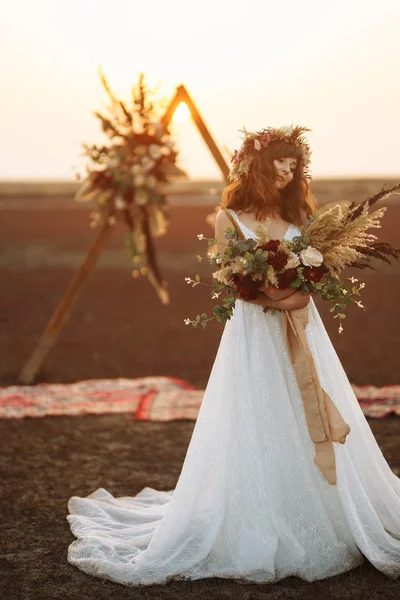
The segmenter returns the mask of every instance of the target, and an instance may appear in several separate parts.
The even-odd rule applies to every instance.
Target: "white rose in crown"
[[[290,252],[289,255],[287,264],[285,268],[287,269],[291,269],[296,267],[300,264],[300,260],[298,256],[298,255],[293,252]]]
[[[300,252],[300,257],[303,264],[308,267],[317,267],[321,265],[323,261],[323,256],[317,249],[312,247],[313,246],[309,246]]]
[[[283,134],[288,135],[292,134],[293,130],[294,129],[290,126],[283,126],[278,129],[283,133]]]

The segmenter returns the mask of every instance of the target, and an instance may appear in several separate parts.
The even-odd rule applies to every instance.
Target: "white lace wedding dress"
[[[162,584],[174,579],[197,579],[211,577],[234,578],[238,581],[272,583],[293,574],[309,582],[339,574],[361,565],[364,554],[374,566],[390,578],[400,575],[400,479],[391,471],[367,423],[314,304],[311,298],[309,305],[309,322],[306,333],[321,383],[351,428],[345,444],[334,443],[336,461],[337,485],[330,485],[314,462],[315,450],[306,423],[302,400],[282,332],[282,314],[270,315],[254,304],[238,301],[232,319],[226,324],[176,490],[157,491],[147,487],[133,497],[115,498],[104,489],[99,489],[86,498],[72,497],[69,502],[69,522],[76,539],[69,547],[68,561],[87,573],[127,585]],[[300,231],[292,224],[284,237],[289,240]],[[241,224],[245,237],[254,237],[254,233]]]

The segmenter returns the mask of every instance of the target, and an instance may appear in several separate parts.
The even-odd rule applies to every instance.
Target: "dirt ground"
[[[390,580],[374,568],[366,559],[363,565],[342,575],[311,583],[292,576],[273,585],[241,585],[232,580],[212,579],[193,582],[174,582],[164,586],[129,588],[88,576],[66,562],[67,549],[73,538],[66,520],[68,498],[74,495],[84,496],[102,486],[117,496],[134,495],[146,486],[166,490],[175,488],[193,428],[193,422],[150,423],[133,421],[127,414],[115,416],[51,417],[18,421],[0,421],[0,436],[2,443],[0,474],[1,487],[2,541],[0,549],[0,597],[4,600],[66,600],[183,599],[202,600],[206,597],[212,599],[258,600],[264,598],[275,600],[367,600],[397,600],[400,592],[400,580]],[[385,420],[384,433],[380,426],[382,422],[370,422],[379,443],[390,464],[394,465],[396,449],[390,445],[399,437],[399,420],[394,417]]]
[[[145,486],[170,490],[176,485],[194,422],[150,423],[134,422],[129,415],[73,418],[52,418],[18,421],[0,421],[2,448],[0,463],[2,538],[0,553],[0,597],[5,600],[107,600],[129,598],[220,598],[257,599],[361,598],[392,599],[400,597],[400,581],[390,581],[367,563],[345,575],[310,584],[293,577],[272,586],[241,586],[232,581],[212,580],[130,589],[86,576],[66,563],[67,546],[73,539],[65,519],[68,498],[73,495],[86,495],[102,485],[116,495],[133,495]],[[167,236],[157,241],[161,265],[171,293],[171,305],[162,307],[146,279],[131,279],[129,261],[123,251],[123,230],[118,227],[71,315],[67,325],[41,370],[37,381],[67,382],[91,378],[144,376],[154,374],[180,377],[199,387],[205,387],[223,329],[215,322],[205,331],[184,326],[183,319],[212,308],[207,289],[200,286],[193,290],[184,282],[184,276],[207,273],[207,266],[199,265],[193,255],[206,252],[206,245],[197,240],[196,234],[213,235],[204,218],[213,208],[187,205],[171,207],[171,225]],[[22,210],[3,208],[0,212],[0,386],[17,383],[19,371],[28,358],[78,265],[83,259],[95,234],[88,226],[88,212],[84,209],[63,210],[26,208]],[[391,385],[400,383],[399,368],[400,264],[359,274],[366,285],[363,301],[368,310],[351,309],[341,336],[327,306],[317,303],[321,316],[350,380],[357,384]],[[400,473],[400,419],[391,417],[382,421],[368,421],[393,471]],[[400,205],[392,204],[388,209],[380,236],[399,246]]]

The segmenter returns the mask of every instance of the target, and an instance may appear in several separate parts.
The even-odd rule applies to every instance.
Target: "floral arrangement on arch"
[[[133,88],[131,106],[116,98],[100,70],[100,78],[111,102],[106,114],[95,112],[109,141],[103,145],[83,145],[87,161],[85,178],[75,197],[76,202],[95,201],[98,207],[91,214],[91,227],[97,227],[103,223],[113,227],[119,220],[127,226],[126,245],[133,262],[132,276],[136,277],[141,274],[147,276],[156,289],[163,303],[168,303],[168,294],[157,264],[153,238],[164,235],[167,230],[169,218],[166,208],[166,196],[164,192],[164,185],[177,176],[181,177],[186,175],[175,165],[178,153],[167,128],[157,114],[155,105],[151,98],[155,93],[148,90],[144,80],[144,75],[140,74],[137,85]]]

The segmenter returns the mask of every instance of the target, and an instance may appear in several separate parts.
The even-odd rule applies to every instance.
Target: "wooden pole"
[[[228,177],[230,169],[214,140],[189,93],[187,91],[184,85],[177,86],[176,94],[172,100],[163,117],[162,121],[167,127],[175,111],[180,102],[184,102],[190,110],[191,116],[198,129],[221,171],[226,181]]]
[[[21,371],[19,378],[20,382],[24,384],[31,384],[34,380],[44,360],[66,323],[70,313],[77,299],[83,288],[84,284],[88,278],[110,236],[112,226],[105,222],[99,232],[83,263],[74,276],[43,333],[41,338],[33,353]]]

